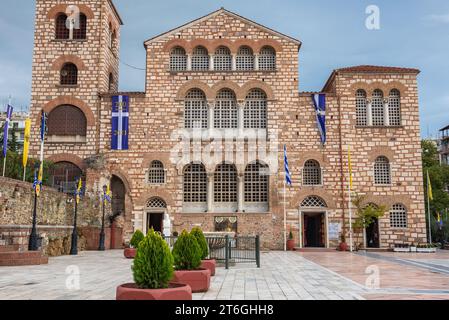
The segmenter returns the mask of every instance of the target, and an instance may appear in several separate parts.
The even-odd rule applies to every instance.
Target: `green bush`
[[[191,234],[195,237],[200,247],[201,251],[201,258],[202,260],[206,259],[209,253],[209,251],[208,244],[204,235],[201,229],[202,228],[196,227],[191,230]]]
[[[193,270],[198,269],[201,264],[201,249],[199,244],[195,237],[191,234],[184,230],[178,238],[174,245],[172,253],[174,258],[174,265],[176,270]]]
[[[174,261],[168,245],[162,237],[152,229],[151,229],[140,243],[132,267],[134,281],[139,288],[144,289],[152,289],[167,288],[169,283],[173,276],[173,265]]]
[[[132,237],[130,241],[130,245],[134,248],[138,248],[139,244],[145,237],[143,233],[139,230],[136,230]]]

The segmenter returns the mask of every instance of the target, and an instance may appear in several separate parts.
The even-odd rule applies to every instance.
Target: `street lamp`
[[[103,200],[102,217],[102,225],[101,229],[99,242],[99,246],[98,250],[101,251],[105,251],[105,234],[104,230],[105,218],[105,207],[106,199],[107,187],[105,184],[103,187],[103,195],[102,202]]]
[[[34,201],[33,212],[32,225],[32,229],[30,234],[29,241],[28,250],[31,251],[38,251],[38,238],[36,226],[37,220],[37,193],[36,191],[37,185],[33,185],[34,189]],[[35,180],[34,184],[38,183],[37,179],[39,167],[39,163],[36,162],[35,167]]]
[[[77,231],[77,215],[78,203],[78,199],[79,195],[78,194],[80,191],[77,189],[74,194],[74,219],[72,235],[71,240],[71,246],[70,255],[77,255],[78,253],[77,242],[78,238]]]

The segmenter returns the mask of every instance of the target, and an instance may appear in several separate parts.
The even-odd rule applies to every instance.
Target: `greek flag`
[[[317,123],[320,135],[322,145],[326,144],[326,95],[324,94],[313,94],[312,97],[314,103],[315,111],[316,111]]]
[[[128,150],[129,122],[129,96],[112,96],[112,129],[111,150]]]
[[[286,183],[291,186],[292,184],[291,177],[289,169],[288,164],[287,152],[286,145],[284,145],[284,161],[285,173]]]
[[[40,135],[41,141],[44,141],[45,137],[46,134],[48,130],[47,125],[48,114],[44,112],[42,112],[41,117],[41,122]]]
[[[13,108],[12,106],[8,104],[7,106],[6,119],[4,126],[3,145],[3,157],[6,157],[8,145],[8,133],[9,125],[11,118],[13,110]]]

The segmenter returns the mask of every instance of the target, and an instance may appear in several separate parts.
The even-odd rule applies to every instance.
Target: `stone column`
[[[214,71],[214,55],[211,54],[209,58],[209,71]]]
[[[214,172],[208,172],[207,175],[207,212],[213,212],[214,193],[213,188],[214,190]]]
[[[192,58],[191,54],[188,54],[187,57],[187,71],[191,71],[192,69]]]
[[[241,100],[237,102],[237,115],[238,117],[237,122],[237,126],[240,134],[241,133],[243,132],[244,124],[244,113],[245,101]]]
[[[237,180],[237,196],[238,212],[243,212],[244,196],[244,174],[240,173],[238,173]]]
[[[232,60],[231,67],[232,71],[236,71],[236,54],[232,54]]]
[[[372,126],[373,125],[372,116],[372,105],[371,100],[367,100],[367,124],[368,126]]]
[[[388,99],[384,99],[383,105],[384,109],[384,124],[385,126],[389,126],[390,125],[389,110],[389,101]]]
[[[212,101],[208,101],[207,105],[208,107],[208,129],[211,130],[214,128],[214,102]]]
[[[254,70],[257,71],[259,70],[259,54],[256,53],[254,56]]]

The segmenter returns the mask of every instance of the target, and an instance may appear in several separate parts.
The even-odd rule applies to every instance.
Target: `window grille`
[[[151,162],[149,172],[149,178],[148,180],[150,184],[164,184],[165,182],[165,172],[163,164],[161,161],[156,160]]]
[[[183,192],[183,196],[184,202],[207,202],[207,176],[205,168],[202,164],[193,164],[193,163],[186,166],[184,170]]]
[[[147,201],[146,207],[148,208],[163,209],[167,208],[166,202],[160,198],[156,197],[153,197]]]
[[[396,89],[394,89],[390,91],[389,102],[389,124],[392,126],[399,126],[401,125],[400,106],[400,92]]]
[[[214,202],[237,202],[237,171],[234,165],[230,164],[223,163],[218,165],[215,171],[214,176]]]
[[[231,52],[227,47],[221,46],[215,51],[214,60],[214,70],[217,71],[228,71],[232,70],[232,57]]]
[[[261,163],[257,161],[247,165],[245,170],[244,179],[244,184],[245,202],[268,202],[268,195],[269,177],[267,174],[268,170],[267,166],[261,164]]]
[[[401,204],[394,204],[391,209],[390,212],[390,227],[395,228],[407,228],[407,212],[405,207]]]
[[[79,27],[78,29],[74,28],[73,31],[73,39],[78,40],[83,40],[87,38],[87,18],[82,12],[79,17]]]
[[[180,47],[176,47],[171,51],[170,58],[170,70],[173,71],[185,71],[187,68],[187,57],[186,53],[184,49]]]
[[[321,198],[317,196],[309,196],[302,201],[300,206],[303,208],[323,208],[327,207],[326,202]]]
[[[372,108],[371,106],[372,113],[372,120],[373,126],[383,126],[384,124],[384,111],[383,92],[380,90],[376,89],[373,93],[372,100]]]
[[[390,170],[390,164],[388,159],[384,156],[380,156],[376,158],[374,168],[374,180],[375,184],[380,185],[384,185],[389,184],[391,183]]]
[[[265,93],[262,90],[256,89],[251,90],[246,98],[244,112],[244,128],[267,128],[267,98]]]
[[[239,71],[247,71],[254,70],[254,57],[253,52],[250,47],[244,46],[239,48],[236,58],[236,69]]]
[[[55,38],[58,40],[62,40],[69,39],[69,34],[70,36],[69,30],[66,25],[67,15],[63,13],[62,13],[57,16],[55,23]]]
[[[271,70],[275,70],[276,68],[276,53],[274,49],[270,47],[267,46],[262,48],[259,54],[259,70],[269,71]]]
[[[215,104],[214,113],[214,128],[237,128],[238,117],[236,97],[233,91],[227,89],[223,89],[218,93]]]
[[[194,49],[192,56],[192,70],[195,71],[205,71],[209,70],[209,57],[207,49],[203,47],[199,46]]]
[[[321,177],[321,168],[319,163],[315,160],[307,160],[304,165],[303,172],[303,184],[311,186],[316,185],[320,185],[322,184]]]
[[[365,91],[363,90],[357,90],[356,95],[356,125],[361,126],[366,126],[367,124],[367,96]]]
[[[188,92],[185,101],[185,110],[184,114],[185,120],[185,128],[191,128],[208,129],[208,108],[205,94],[201,90],[197,89],[193,89]]]
[[[48,135],[73,136],[79,135],[80,136],[86,136],[87,125],[87,121],[83,111],[76,107],[71,105],[61,105],[52,110],[49,114],[47,126],[48,126]]]
[[[60,72],[60,84],[63,85],[77,85],[78,75],[78,70],[75,64],[71,63],[68,63],[64,64]]]

